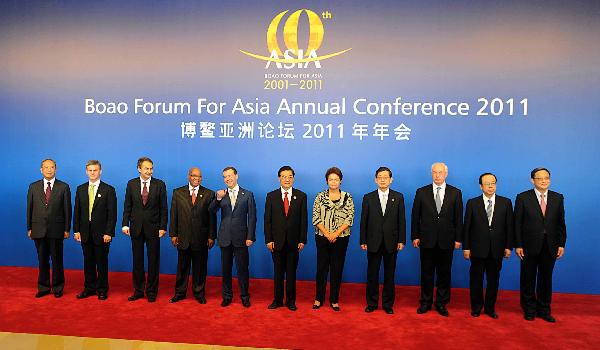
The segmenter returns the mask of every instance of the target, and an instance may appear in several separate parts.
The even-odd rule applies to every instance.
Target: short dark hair
[[[392,175],[392,172],[388,167],[382,166],[378,168],[375,173],[375,178],[381,172],[387,171],[391,179]]]
[[[86,163],[86,169],[89,166],[94,165],[98,165],[101,170],[102,168],[102,166],[99,160],[88,160]]]
[[[140,157],[137,162],[137,167],[140,168],[141,168],[143,162],[151,162],[149,163],[153,164],[153,162],[150,158],[146,157]]]
[[[280,177],[282,172],[285,171],[291,171],[293,176],[295,176],[295,172],[291,166],[285,165],[286,166],[282,166],[278,171],[278,177]]]
[[[339,168],[335,167],[332,167],[328,169],[325,175],[326,182],[328,179],[329,175],[334,174],[336,174],[340,179],[341,180],[343,179],[343,175],[341,170]]]
[[[56,169],[56,161],[50,158],[45,158],[47,159],[43,159],[40,164],[41,167],[43,167],[44,162],[47,162],[48,161],[53,163]]]
[[[222,172],[227,172],[225,171],[232,170],[236,176],[238,173],[236,168],[232,166],[228,166],[224,168]]]
[[[479,183],[480,185],[484,184],[482,182],[482,178],[485,176],[489,175],[493,176],[496,182],[497,182],[497,178],[495,174],[488,172],[484,173],[479,176]]]
[[[535,178],[535,174],[540,171],[546,171],[549,175],[550,176],[551,174],[549,170],[547,168],[543,167],[537,167],[532,170],[530,176],[531,174],[531,179],[533,179]]]

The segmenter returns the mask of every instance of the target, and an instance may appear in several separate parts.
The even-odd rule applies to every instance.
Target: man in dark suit
[[[536,168],[531,171],[531,179],[534,189],[520,193],[516,198],[515,207],[515,251],[521,260],[520,283],[520,292],[521,306],[524,312],[524,318],[529,321],[533,321],[536,315],[548,322],[554,323],[556,319],[552,316],[550,307],[552,294],[552,274],[556,259],[563,257],[566,240],[566,230],[564,206],[564,199],[562,194],[549,190],[550,182],[550,171],[545,168]]]
[[[264,222],[265,242],[272,255],[274,266],[274,300],[267,308],[273,309],[283,306],[284,292],[284,274],[287,279],[286,286],[286,305],[289,310],[296,311],[296,274],[299,258],[299,252],[303,249],[307,239],[307,224],[308,220],[307,207],[307,197],[305,193],[293,187],[295,172],[290,166],[284,166],[279,169],[278,174],[281,187],[267,194],[265,205]]]
[[[460,237],[462,229],[462,220],[463,208],[461,190],[445,183],[448,173],[448,167],[443,163],[434,163],[431,168],[433,183],[420,188],[416,192],[412,210],[411,237],[414,248],[420,248],[421,274],[421,288],[420,305],[416,313],[422,314],[430,310],[433,302],[433,291],[434,277],[436,277],[436,295],[435,306],[439,314],[446,317],[449,315],[446,305],[450,300],[451,288],[451,269],[453,254],[453,250],[460,248]]]
[[[362,205],[360,228],[360,241],[361,249],[367,251],[368,264],[367,273],[366,299],[367,305],[364,311],[370,313],[377,309],[379,296],[379,272],[382,259],[383,260],[384,270],[384,282],[382,294],[382,307],[387,314],[393,314],[393,306],[395,298],[395,275],[397,252],[403,249],[406,242],[406,228],[404,198],[402,194],[389,188],[393,181],[391,169],[384,167],[379,167],[375,174],[375,183],[379,186],[377,190],[364,195]]]
[[[106,300],[108,290],[108,258],[110,243],[115,234],[115,228],[117,216],[117,201],[115,189],[106,183],[99,180],[102,172],[101,163],[97,160],[89,160],[86,165],[87,182],[77,187],[74,210],[73,220],[74,238],[81,243],[84,259],[84,290],[77,295],[78,300],[97,294],[99,300]]]
[[[213,191],[202,186],[202,172],[198,167],[192,167],[188,173],[188,185],[177,188],[173,191],[171,209],[170,230],[169,234],[173,245],[178,249],[178,259],[175,289],[175,295],[170,299],[171,303],[178,302],[186,297],[190,267],[192,268],[192,289],[195,299],[201,304],[206,304],[205,291],[205,285],[207,270],[208,250],[213,246],[216,233],[216,214],[209,211],[208,209],[215,196]]]
[[[486,314],[494,319],[498,318],[495,308],[498,290],[500,273],[503,257],[508,258],[511,253],[511,243],[513,228],[513,221],[512,202],[508,198],[496,195],[496,176],[491,173],[484,173],[479,178],[479,182],[483,195],[470,199],[467,203],[462,237],[464,258],[471,260],[470,275],[470,288],[471,316],[476,317],[480,316],[482,307]],[[487,285],[484,304],[483,289],[484,272],[487,280]]]
[[[153,163],[151,159],[143,157],[138,160],[137,166],[140,177],[132,179],[128,182],[126,190],[122,223],[122,229],[123,233],[131,236],[133,257],[133,269],[132,274],[133,278],[134,292],[127,300],[134,301],[144,297],[144,290],[149,302],[155,302],[157,297],[159,280],[160,250],[160,239],[166,233],[168,217],[166,186],[164,182],[152,177],[153,171]],[[146,243],[148,263],[148,274],[147,283],[144,268],[144,245]]]
[[[71,197],[69,185],[56,179],[56,162],[50,158],[42,161],[40,170],[44,178],[29,185],[27,197],[27,223],[28,237],[34,240],[38,256],[39,273],[38,278],[38,291],[34,297],[38,298],[48,295],[52,291],[55,297],[59,299],[62,295],[65,283],[63,261],[63,240],[69,237],[71,221]],[[52,262],[52,283],[50,283],[50,258]]]
[[[221,209],[221,221],[218,233],[218,243],[221,249],[222,271],[223,278],[222,287],[222,301],[221,306],[225,307],[231,304],[233,296],[232,287],[232,265],[235,257],[235,260],[243,307],[250,307],[249,282],[249,261],[248,248],[255,242],[256,216],[256,206],[253,193],[243,188],[238,185],[238,174],[236,169],[230,166],[223,170],[224,182],[227,186],[227,190],[219,190],[211,204],[209,210],[215,213]]]

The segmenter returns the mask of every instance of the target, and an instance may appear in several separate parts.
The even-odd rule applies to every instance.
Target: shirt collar
[[[534,188],[535,193],[538,199],[541,197],[542,192],[541,192],[536,188]],[[547,198],[548,190],[544,193],[542,193],[546,196],[544,197]]]
[[[197,186],[195,187],[190,184],[188,184],[188,188],[191,193],[192,190],[197,191],[199,188],[199,186]]]
[[[148,184],[149,185],[151,181],[152,177],[148,178],[150,179],[145,180],[140,176],[139,178],[141,182],[142,186],[144,182],[147,182]]]
[[[388,188],[385,192],[378,188],[378,193],[380,197],[383,195],[389,195],[390,189]]]
[[[228,187],[228,192],[233,191],[233,193],[237,193],[239,192],[239,188],[240,188],[238,184],[236,184],[236,186],[234,188],[230,189]]]
[[[438,186],[439,187],[442,188],[439,190],[444,191],[445,191],[446,185],[445,181],[444,183],[443,183],[439,185],[438,185],[434,183],[432,184],[433,186],[434,191],[436,191]]]
[[[94,185],[97,189],[98,188],[100,181],[100,179],[98,179],[98,180],[94,182],[88,181],[88,186]]]
[[[290,196],[292,193],[292,189],[294,188],[290,187],[287,191],[282,188],[284,187],[280,187],[281,194],[283,197],[285,192],[287,192]]]
[[[49,181],[51,183],[51,187],[53,187],[56,179],[55,177],[53,178],[49,180],[48,180],[45,178],[43,178],[44,185],[46,186]]]
[[[495,193],[491,196],[493,197],[488,198],[485,194],[482,194],[482,198],[483,198],[485,204],[486,204],[487,206],[488,200],[492,200],[492,203],[495,203],[495,197],[496,197]]]

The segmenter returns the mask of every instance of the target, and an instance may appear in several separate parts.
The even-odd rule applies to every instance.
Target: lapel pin
[[[202,194],[198,197],[202,198],[204,196]]]
[[[296,196],[293,196],[294,201],[296,198]]]
[[[392,202],[395,201],[395,200],[396,199],[392,198]]]
[[[244,195],[244,192],[241,192],[241,195]]]
[[[102,197],[101,194],[98,193],[97,197],[99,198]]]

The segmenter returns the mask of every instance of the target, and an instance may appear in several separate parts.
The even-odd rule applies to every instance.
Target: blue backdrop
[[[543,165],[552,171],[552,189],[564,194],[568,235],[565,256],[555,265],[554,290],[565,292],[600,294],[600,270],[594,255],[600,240],[595,226],[598,186],[592,173],[599,162],[600,8],[598,1],[557,2],[419,1],[342,1],[280,3],[163,1],[103,2],[68,1],[42,2],[3,1],[0,5],[0,117],[1,163],[7,166],[1,176],[0,220],[6,225],[1,232],[0,265],[37,266],[34,244],[26,236],[25,205],[28,184],[40,178],[40,160],[49,157],[58,161],[58,178],[70,184],[72,191],[86,181],[84,165],[88,159],[100,159],[103,165],[103,180],[116,187],[119,204],[119,232],[125,184],[137,175],[136,159],[144,155],[154,159],[155,177],[165,180],[169,192],[187,182],[187,168],[198,165],[204,173],[204,185],[214,190],[224,187],[220,170],[229,164],[238,168],[240,185],[254,191],[259,213],[256,244],[250,250],[251,277],[272,278],[272,261],[264,243],[262,215],[266,193],[278,187],[277,168],[287,163],[296,169],[296,186],[308,194],[310,207],[317,192],[326,188],[324,173],[329,166],[339,166],[344,172],[342,188],[352,194],[357,208],[343,280],[363,283],[366,279],[366,254],[359,248],[358,233],[362,195],[374,189],[374,170],[383,164],[394,170],[393,188],[405,194],[408,218],[415,189],[430,182],[430,163],[443,160],[450,168],[447,182],[463,190],[463,201],[480,194],[478,175],[489,170],[498,176],[498,193],[511,198],[530,188],[529,171]],[[280,11],[309,9],[322,17],[325,33],[319,56],[351,48],[348,52],[304,69],[282,69],[242,54],[239,49],[269,56],[264,36],[270,22]],[[392,102],[398,97],[407,102],[467,102],[471,107],[468,116],[358,115],[351,106],[359,97],[378,102]],[[310,102],[339,101],[346,97],[346,114],[275,114],[279,100]],[[144,115],[133,111],[135,97],[150,101],[190,101],[191,113]],[[419,284],[419,251],[409,246],[399,253],[396,276],[397,284]],[[319,89],[301,90],[296,86],[266,91],[267,74],[304,74],[321,81]],[[131,271],[130,239],[118,232],[110,251],[110,270]],[[129,111],[123,115],[85,114],[84,99],[128,103]],[[509,115],[507,104],[498,116],[477,116],[478,98],[514,100],[514,115]],[[309,234],[309,242],[300,259],[299,279],[314,279],[316,257],[313,234]],[[518,289],[519,262],[515,255],[503,264],[501,289]],[[271,103],[270,112],[246,115],[231,112],[236,99]],[[453,286],[468,287],[468,264],[456,250],[453,265]],[[83,260],[80,246],[71,238],[65,244],[65,267],[81,269]],[[165,238],[161,246],[161,273],[175,273],[176,251]],[[196,113],[195,104],[198,97],[227,103],[221,114]],[[220,252],[214,248],[209,255],[209,275],[220,275]],[[200,138],[200,122],[215,123],[214,138]],[[300,46],[306,46],[308,21],[303,13],[299,26]],[[407,140],[396,140],[394,129],[402,124],[411,130]],[[240,123],[253,123],[253,138],[243,137]],[[182,133],[181,123],[196,123],[194,136]],[[388,136],[376,137],[375,124],[388,126]],[[332,137],[326,131],[320,139],[317,124],[332,125]],[[288,123],[294,127],[294,140],[281,137]],[[368,137],[359,138],[355,124],[366,125]],[[228,123],[233,123],[233,138],[221,137]],[[299,78],[278,76],[277,80],[298,83]],[[527,98],[527,116],[518,102]],[[273,126],[273,138],[267,138],[268,125]],[[314,138],[302,138],[309,127]]]

